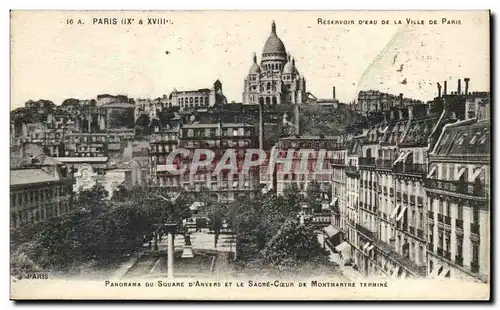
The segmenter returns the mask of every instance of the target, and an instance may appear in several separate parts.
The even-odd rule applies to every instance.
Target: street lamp
[[[167,260],[168,278],[172,280],[174,276],[173,269],[174,247],[174,243],[173,236],[176,230],[177,224],[173,222],[169,222],[164,225],[164,228],[167,233],[168,238],[167,240],[168,250],[167,255],[168,255]]]

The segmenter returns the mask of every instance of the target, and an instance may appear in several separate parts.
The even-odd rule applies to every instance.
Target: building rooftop
[[[60,179],[48,173],[41,169],[37,168],[31,168],[29,169],[14,169],[10,171],[10,178],[11,178],[10,182],[11,186],[14,185],[19,185],[37,183],[57,181]]]
[[[463,121],[446,126],[432,154],[440,156],[468,156],[472,155],[477,156],[489,156],[491,152],[490,127],[490,120],[488,119],[477,122],[474,118],[471,120]]]

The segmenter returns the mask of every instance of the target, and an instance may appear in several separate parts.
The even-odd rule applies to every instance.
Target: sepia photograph
[[[490,300],[491,296],[491,171],[490,11],[28,11],[10,11],[11,90],[10,109],[10,296],[11,300]]]

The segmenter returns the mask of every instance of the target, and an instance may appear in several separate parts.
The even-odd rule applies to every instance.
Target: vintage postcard
[[[490,11],[11,11],[10,192],[10,253],[11,299],[232,300],[490,300],[491,267],[490,216],[491,196]]]

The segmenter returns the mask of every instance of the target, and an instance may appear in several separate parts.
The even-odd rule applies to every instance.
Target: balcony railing
[[[463,220],[456,219],[455,221],[456,225],[456,228],[459,229],[463,229]]]
[[[460,266],[463,266],[463,257],[460,255],[456,255],[455,258],[455,263]]]
[[[348,165],[345,169],[345,173],[348,175],[356,177],[359,177],[359,171],[357,167]]]
[[[359,159],[359,165],[362,166],[375,167],[375,158],[371,157],[362,157],[360,158]]]
[[[374,233],[370,230],[359,224],[356,224],[356,229],[361,233],[367,237],[371,239],[373,239]]]
[[[408,174],[417,175],[421,175],[426,174],[426,165],[422,164],[415,164],[399,163],[395,165],[394,164],[393,171],[395,173]]]
[[[479,224],[477,224],[471,223],[470,226],[470,230],[472,234],[480,235],[479,234]]]
[[[393,166],[393,160],[383,159],[376,159],[375,164],[375,165],[377,169],[382,169],[391,170]]]
[[[487,197],[487,191],[484,184],[478,183],[474,183],[454,181],[436,180],[427,179],[425,182],[425,186],[431,189],[435,189],[440,190],[452,192],[465,195],[480,197]]]
[[[345,160],[343,159],[332,159],[330,160],[331,164],[340,166],[344,166],[345,164]]]

